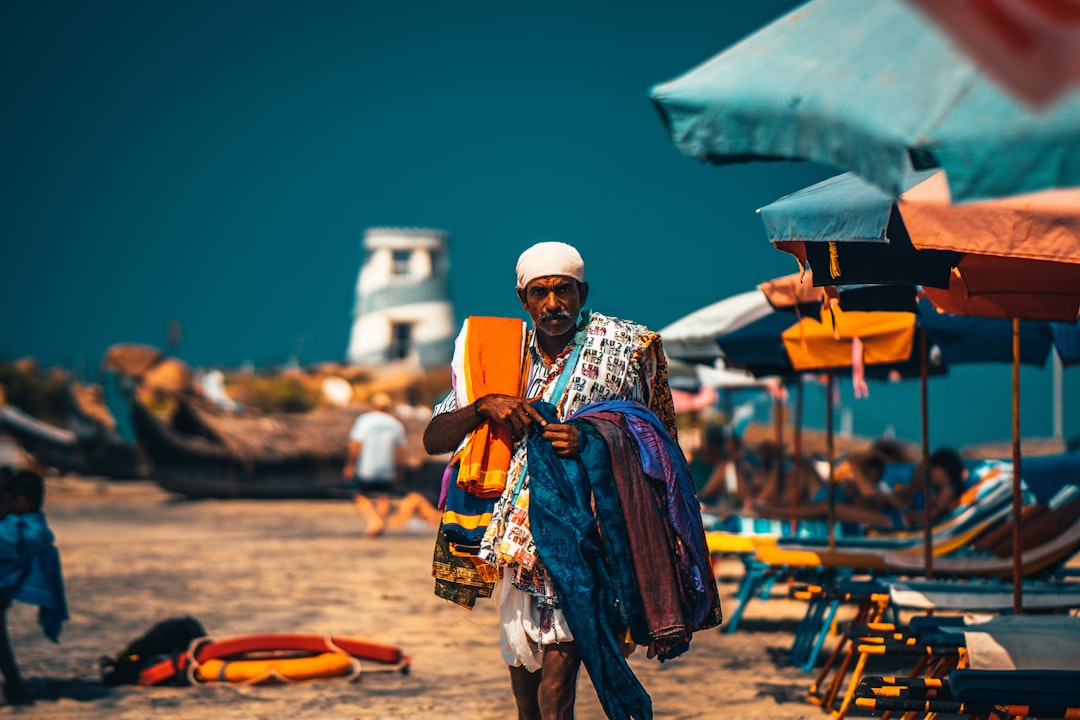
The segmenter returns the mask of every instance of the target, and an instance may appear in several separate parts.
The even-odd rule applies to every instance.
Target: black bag
[[[186,652],[194,639],[207,636],[201,622],[190,616],[165,620],[156,624],[146,633],[134,641],[114,658],[103,655],[99,661],[103,685],[108,686],[140,683],[140,674],[149,667],[160,665],[157,671],[143,678],[141,684],[170,685],[188,685],[187,674],[181,671],[186,667]]]

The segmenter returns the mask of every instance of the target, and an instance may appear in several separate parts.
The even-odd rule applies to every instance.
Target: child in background
[[[58,554],[53,543],[53,536],[41,511],[44,495],[44,482],[40,475],[27,470],[15,471],[6,466],[0,469],[0,594],[0,621],[6,625],[5,613],[13,600],[39,605],[41,622],[46,635],[56,642],[62,621],[67,619],[66,604],[60,572]],[[9,703],[20,704],[27,700],[21,677],[10,645],[6,639],[0,646],[0,670],[5,680],[5,695]]]
[[[10,468],[5,466],[0,472],[0,512],[6,521],[10,516],[23,516],[41,514],[44,498],[44,482],[41,476],[31,470],[22,470],[14,471]]]
[[[9,475],[6,492],[0,497],[0,511],[4,516],[0,521],[0,598],[19,601],[39,606],[39,617],[44,634],[54,641],[58,641],[61,625],[68,618],[59,555],[42,509],[45,491],[43,478],[30,470],[18,470]]]

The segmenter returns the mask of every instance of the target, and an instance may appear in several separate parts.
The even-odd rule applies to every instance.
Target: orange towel
[[[520,391],[521,373],[525,326],[521,320],[489,317],[469,317],[467,323],[464,343],[466,396],[470,403],[487,394],[519,395]],[[505,486],[513,445],[512,437],[503,425],[487,420],[475,429],[459,454],[460,464],[457,480],[457,485],[473,496],[481,498],[495,497],[501,494]]]

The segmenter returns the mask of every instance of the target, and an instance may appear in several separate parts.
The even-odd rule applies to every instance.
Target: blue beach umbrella
[[[1051,330],[1056,348],[1063,364],[1068,365],[1080,364],[1080,319],[1074,324],[1059,323],[1051,323]]]
[[[814,284],[840,286],[874,284],[922,285],[948,289],[952,268],[960,261],[961,253],[942,250],[919,250],[914,247],[893,198],[884,191],[851,173],[845,173],[825,180],[786,196],[758,210],[769,240],[779,249],[794,255],[802,265],[808,264],[813,270]],[[930,177],[935,170],[911,174],[904,182],[904,191]]]
[[[1013,363],[1013,329],[1011,320],[954,315],[937,311],[927,299],[921,298],[918,305],[920,313],[916,323],[926,331],[930,343],[939,351],[946,365],[978,363]],[[1051,331],[1052,323],[1037,321],[1021,321],[1019,333],[1019,363],[1036,367],[1044,367],[1054,340]]]
[[[1045,111],[1032,110],[987,79],[982,69],[950,43],[934,25],[901,0],[814,0],[770,24],[677,79],[653,87],[650,94],[680,152],[716,164],[775,159],[806,159],[856,172],[896,197],[902,190],[911,169],[945,168],[954,201],[999,197],[1050,188],[1080,186],[1080,93],[1067,94]]]

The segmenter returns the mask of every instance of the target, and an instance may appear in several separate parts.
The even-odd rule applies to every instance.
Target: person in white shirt
[[[400,527],[416,513],[427,521],[437,523],[441,515],[419,492],[403,493],[403,486],[406,452],[406,436],[403,424],[391,414],[392,400],[388,394],[380,392],[370,398],[371,410],[359,416],[350,431],[348,455],[343,474],[346,479],[351,481],[355,490],[354,501],[358,509],[367,521],[365,536],[378,537],[384,533],[388,525],[392,497],[401,497],[400,506],[388,526]]]

